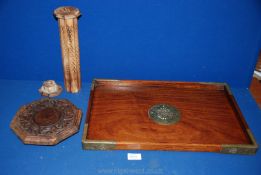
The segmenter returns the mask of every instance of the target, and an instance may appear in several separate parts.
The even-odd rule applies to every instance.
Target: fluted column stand
[[[65,87],[68,92],[76,93],[80,90],[81,86],[80,64],[79,50],[78,33],[78,17],[80,16],[80,12],[79,9],[72,7],[60,7],[60,8],[55,9],[54,14],[58,20],[59,26],[62,55],[62,59],[64,72],[64,79]]]

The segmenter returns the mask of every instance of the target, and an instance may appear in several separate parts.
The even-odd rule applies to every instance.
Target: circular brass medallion
[[[148,114],[151,119],[155,122],[162,125],[168,125],[177,123],[180,119],[180,112],[174,107],[167,104],[156,104],[149,109]]]

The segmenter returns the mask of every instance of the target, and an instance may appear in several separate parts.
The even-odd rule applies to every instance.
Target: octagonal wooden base
[[[47,98],[45,98],[21,107],[16,114],[10,125],[11,128],[16,134],[25,144],[48,145],[54,145],[74,134],[78,132],[80,124],[82,113],[80,109],[79,109],[69,101],[64,99],[60,100]]]

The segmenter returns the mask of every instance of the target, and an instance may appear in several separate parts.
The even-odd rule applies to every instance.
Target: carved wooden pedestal
[[[62,53],[62,57],[64,72],[64,79],[66,90],[69,92],[76,93],[80,90],[81,86],[80,64],[79,52],[78,31],[78,24],[77,19],[80,15],[80,13],[79,9],[72,7],[59,7],[61,8],[57,8],[54,12],[54,15],[58,18],[60,33],[60,38]]]
[[[26,144],[49,145],[54,145],[65,139],[70,136],[78,132],[80,124],[82,113],[80,109],[79,109],[67,100],[60,100],[45,98],[38,101],[33,102],[20,108],[12,121],[10,126],[20,139]]]

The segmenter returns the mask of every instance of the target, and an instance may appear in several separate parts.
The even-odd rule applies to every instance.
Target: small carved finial
[[[39,90],[40,94],[44,96],[52,97],[60,95],[60,94],[62,91],[62,87],[56,84],[57,83],[53,80],[48,80],[44,82],[42,86]]]
[[[63,6],[65,7],[61,7],[57,8],[54,12],[54,15],[58,18],[63,19],[67,19],[76,18],[80,16],[81,15],[79,9],[71,6]]]

